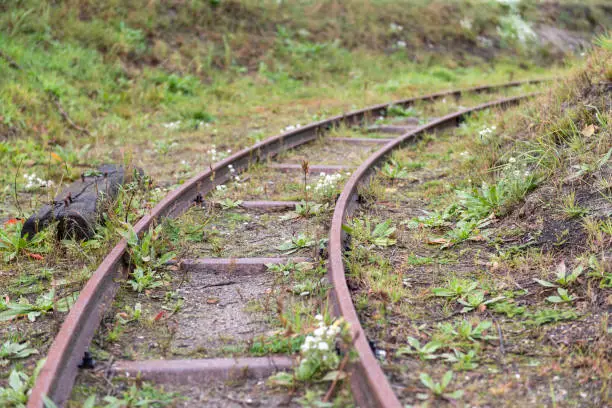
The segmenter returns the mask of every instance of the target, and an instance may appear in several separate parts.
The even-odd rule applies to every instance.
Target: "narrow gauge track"
[[[336,312],[350,323],[355,333],[360,333],[355,343],[360,359],[353,367],[352,388],[356,402],[361,406],[400,406],[369,347],[353,306],[344,276],[342,260],[342,222],[351,212],[356,201],[357,186],[366,179],[372,168],[397,147],[413,140],[423,133],[455,125],[465,116],[478,110],[514,104],[531,95],[503,99],[456,112],[433,121],[423,126],[382,126],[374,130],[381,132],[402,134],[394,139],[353,139],[335,138],[332,143],[350,143],[356,146],[370,146],[385,143],[384,147],[374,153],[353,173],[336,204],[329,240],[329,273]],[[256,163],[261,162],[319,138],[327,131],[341,124],[351,126],[366,124],[386,113],[390,106],[409,107],[419,102],[435,101],[468,93],[488,93],[501,89],[542,82],[541,79],[443,92],[382,104],[323,120],[262,141],[231,156],[192,178],[176,190],[170,193],[134,226],[135,233],[142,234],[164,217],[177,218],[195,203],[200,203],[204,196]],[[42,407],[46,396],[60,406],[64,405],[70,396],[80,364],[106,311],[110,308],[120,285],[128,276],[129,268],[124,259],[128,243],[123,239],[112,249],[86,284],[65,320],[47,354],[47,358],[31,392],[28,407]],[[268,358],[230,358],[187,360],[166,360],[117,363],[116,371],[140,373],[142,378],[172,383],[190,382],[197,383],[213,378],[227,378],[231,370],[242,369],[265,377],[278,369],[288,369],[292,362],[286,357]],[[208,259],[185,261],[183,268],[211,268],[219,272],[227,271],[229,263],[234,272],[262,269],[265,263],[283,262],[283,259]],[[295,202],[244,201],[242,207],[267,210],[294,208]],[[345,167],[313,164],[309,169],[314,172],[333,173]],[[300,165],[279,163],[271,166],[274,170],[293,171]]]

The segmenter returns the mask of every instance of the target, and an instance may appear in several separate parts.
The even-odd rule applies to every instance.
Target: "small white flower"
[[[460,25],[463,29],[470,30],[472,29],[472,21],[468,18],[462,18],[464,19],[460,20]]]
[[[398,48],[405,48],[407,44],[406,43],[405,41],[399,40],[396,44]]]
[[[321,321],[323,320],[323,316],[321,314],[317,314],[315,317],[316,320]]]
[[[508,161],[510,163],[515,163],[516,161],[517,160],[513,157],[510,157]]]
[[[393,23],[390,23],[389,27],[392,32],[399,32],[403,30],[403,26],[392,22]]]
[[[319,327],[313,332],[315,336],[320,337],[324,335],[325,333],[325,329],[323,327]]]
[[[325,342],[320,342],[318,345],[318,349],[322,351],[326,351],[329,350],[329,345]]]

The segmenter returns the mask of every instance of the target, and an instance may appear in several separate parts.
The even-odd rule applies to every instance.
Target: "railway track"
[[[317,261],[323,265],[319,243],[329,236],[327,265],[332,304],[316,303],[321,308],[327,307],[350,323],[359,359],[352,366],[352,388],[354,399],[359,406],[395,407],[400,405],[369,346],[353,305],[344,274],[342,224],[355,208],[359,185],[368,179],[374,167],[394,150],[426,133],[457,125],[466,116],[476,111],[516,104],[532,94],[507,97],[456,111],[423,123],[411,118],[395,121],[381,121],[392,107],[405,109],[436,101],[452,100],[469,95],[483,95],[537,83],[542,81],[527,81],[444,92],[378,105],[304,126],[258,143],[215,164],[166,196],[154,209],[134,226],[134,231],[141,235],[164,220],[188,217],[185,222],[193,226],[201,222],[222,235],[230,233],[237,243],[228,249],[201,246],[182,251],[174,270],[190,275],[195,283],[187,288],[178,284],[177,289],[186,300],[187,317],[176,317],[172,334],[186,344],[172,343],[172,347],[200,347],[211,340],[201,332],[215,332],[219,338],[226,332],[242,341],[270,330],[269,324],[248,321],[243,309],[254,298],[270,298],[276,289],[266,272],[268,265]],[[47,355],[46,361],[31,392],[28,407],[43,407],[45,396],[62,407],[70,397],[80,366],[101,323],[110,310],[121,285],[129,276],[130,269],[124,258],[129,248],[125,238],[112,249],[89,280],[66,318]],[[130,338],[124,347],[133,347],[133,354],[143,359],[112,359],[105,373],[135,376],[158,383],[200,385],[213,379],[232,379],[246,374],[250,378],[265,378],[279,370],[288,370],[295,362],[288,356],[244,357],[227,357],[220,353],[200,353],[202,359],[192,354],[186,359],[167,358],[167,352],[146,353],[159,346],[157,339],[144,332],[142,342]],[[349,178],[336,202],[330,228],[322,222],[312,227],[313,244],[290,248],[291,256],[278,257],[278,250],[270,251],[270,242],[295,238],[301,225],[297,221],[284,232],[280,223],[256,233],[257,242],[249,242],[254,227],[259,228],[272,212],[287,212],[299,208],[300,202],[295,200],[300,184],[308,175],[317,174],[321,185],[339,183]],[[256,213],[255,219],[244,216],[232,220],[232,229],[220,218],[214,219],[218,206]],[[361,126],[361,133],[372,132],[375,136],[347,137],[341,134],[356,126]],[[205,322],[212,310],[222,316],[213,324]],[[239,186],[224,196],[223,187],[227,182]],[[199,256],[202,252],[216,255],[206,258]],[[215,339],[213,348],[224,347]],[[284,160],[271,162],[272,157]],[[245,227],[235,228],[241,222]]]

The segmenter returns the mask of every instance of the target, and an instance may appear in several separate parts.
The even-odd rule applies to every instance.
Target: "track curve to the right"
[[[354,346],[359,358],[352,364],[351,386],[357,406],[377,408],[401,408],[402,405],[393,390],[372,350],[353,303],[350,290],[347,284],[343,255],[346,240],[342,227],[357,205],[358,187],[372,175],[376,165],[382,162],[390,153],[406,144],[414,141],[427,132],[437,131],[458,125],[463,118],[475,112],[492,108],[503,108],[515,105],[526,99],[538,95],[536,93],[501,99],[452,113],[417,128],[396,138],[371,155],[350,177],[336,203],[330,230],[329,245],[328,274],[333,288],[332,293],[334,312],[350,324],[354,339]]]

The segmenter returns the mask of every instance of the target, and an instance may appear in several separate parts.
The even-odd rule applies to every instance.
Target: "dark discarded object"
[[[59,239],[71,238],[81,240],[92,238],[104,204],[115,198],[126,179],[126,172],[124,167],[111,164],[101,165],[96,171],[82,174],[81,178],[64,189],[51,204],[43,206],[38,212],[27,219],[22,227],[22,237],[26,234],[30,238],[53,222],[58,220],[58,235]]]

